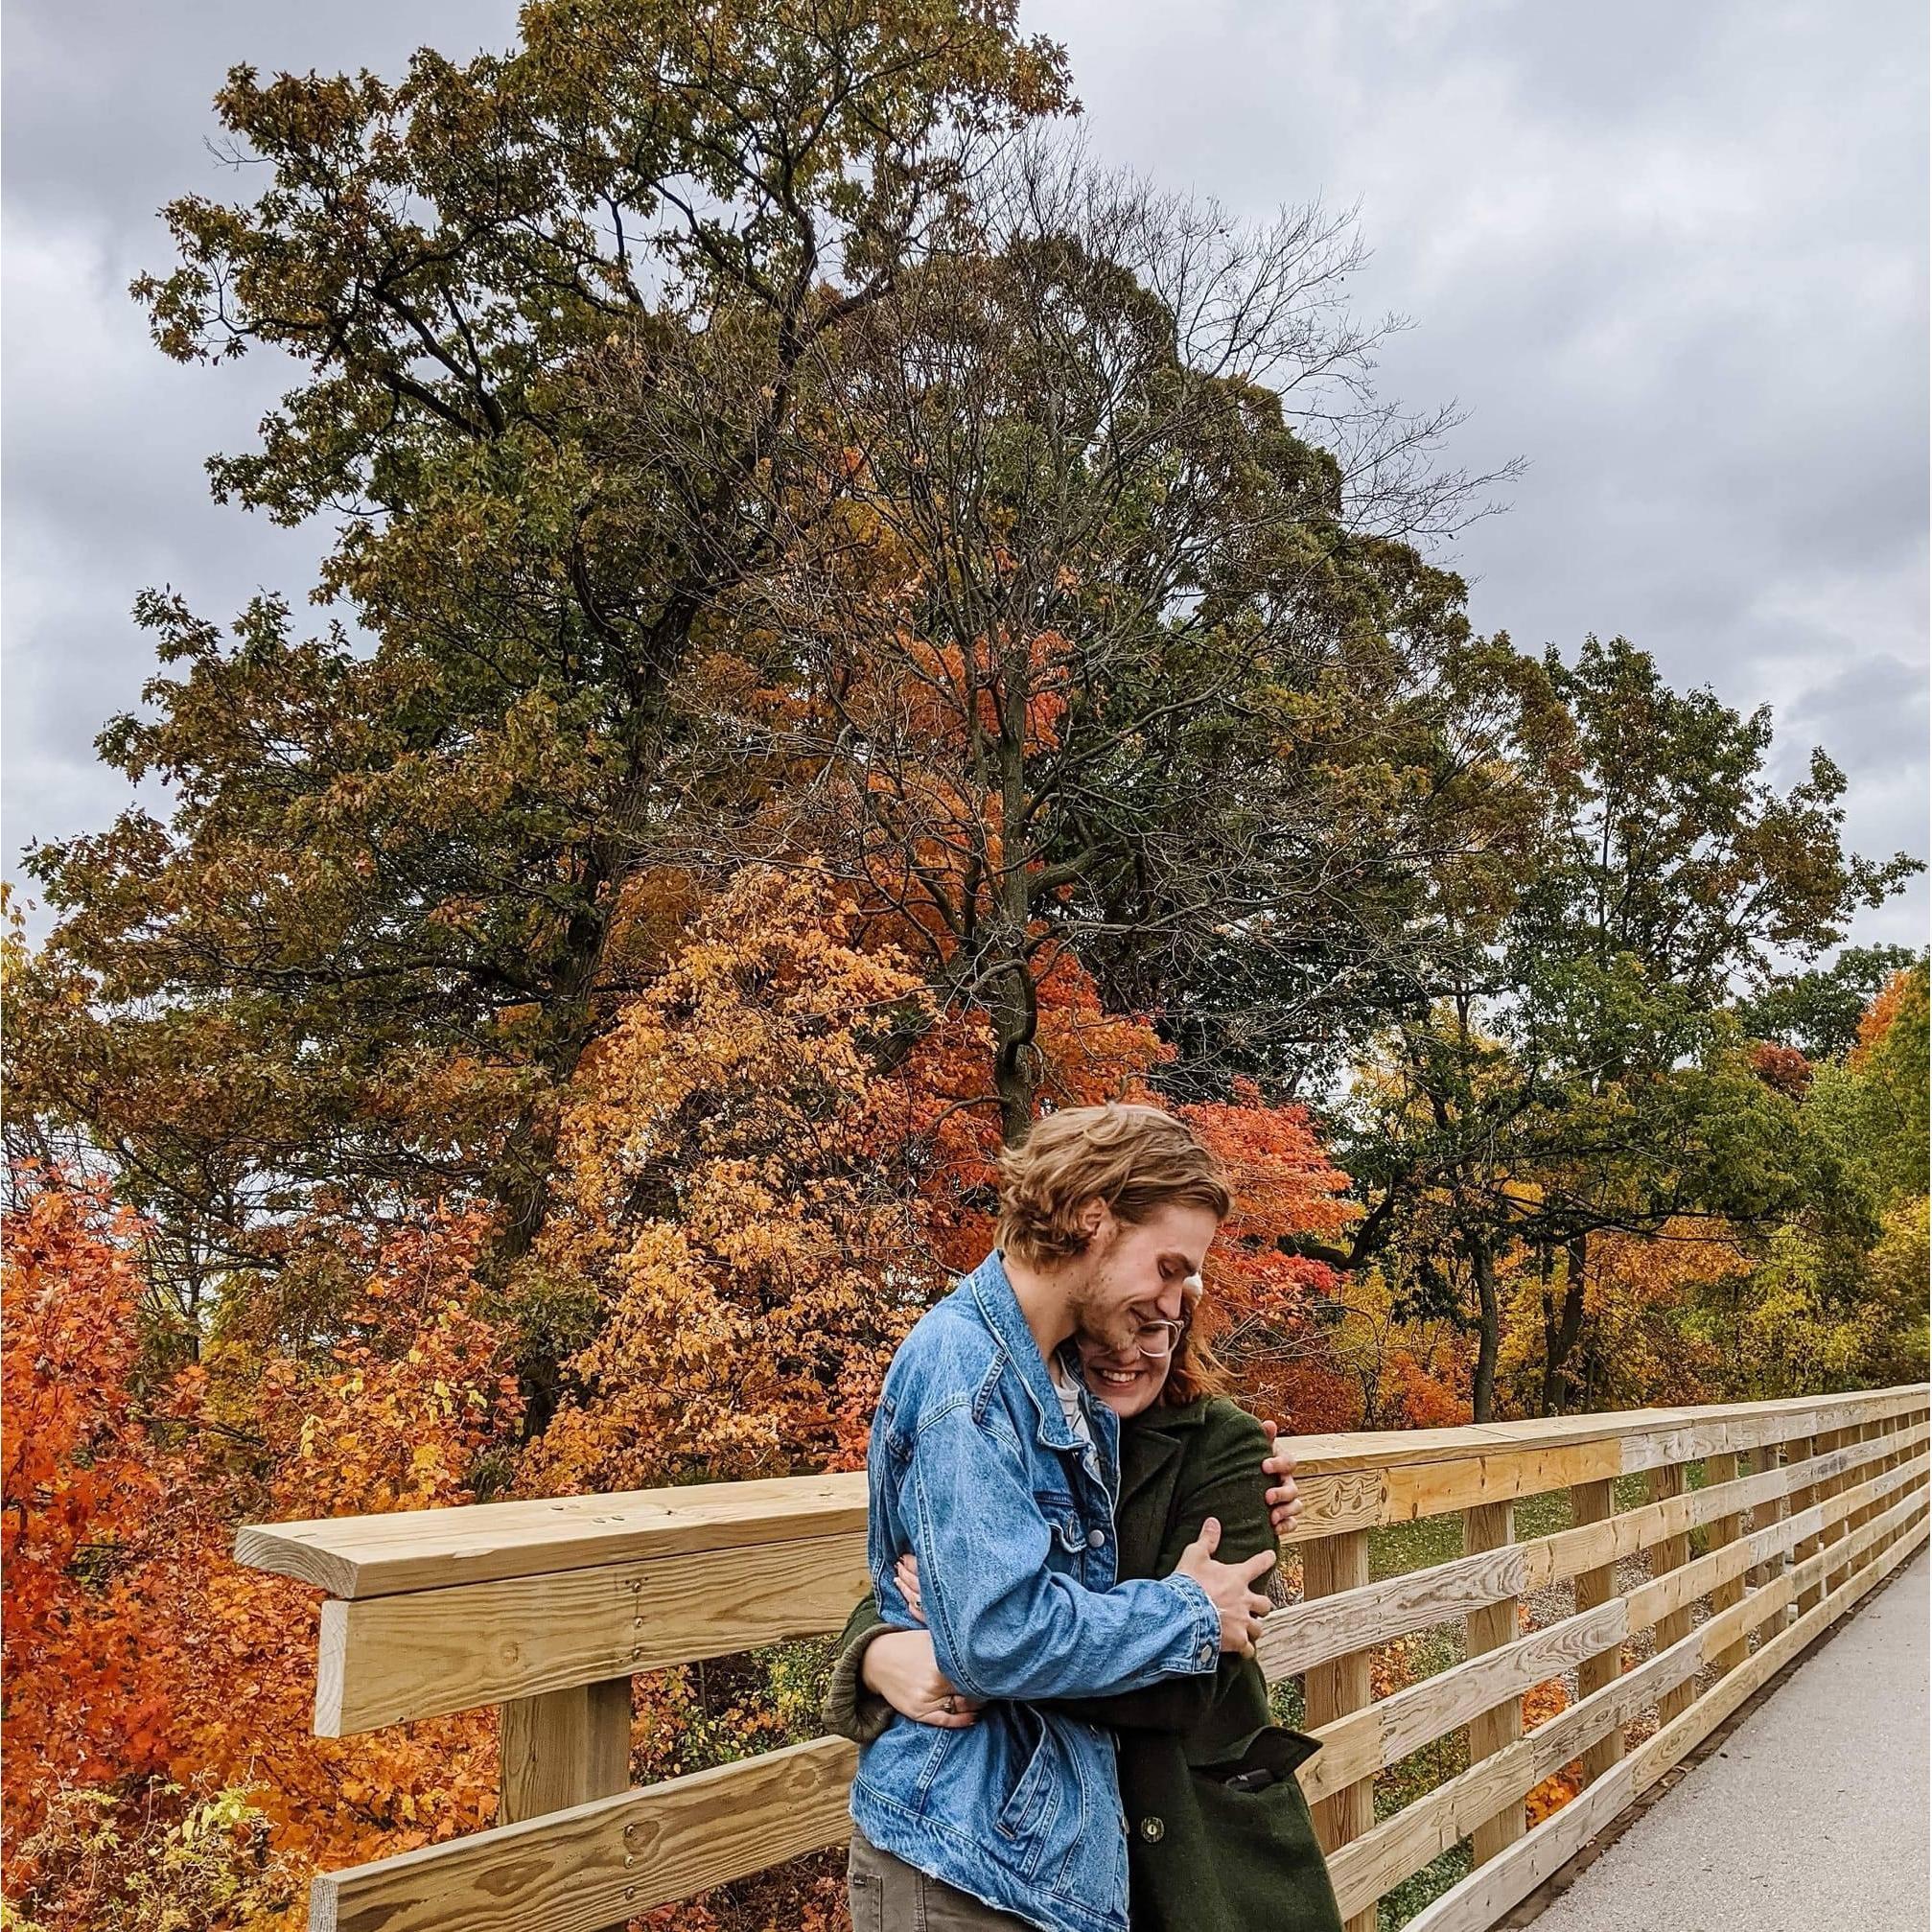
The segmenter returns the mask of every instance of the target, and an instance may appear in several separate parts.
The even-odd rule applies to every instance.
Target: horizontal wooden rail
[[[237,1533],[237,1562],[314,1584],[337,1597],[352,1599],[561,1571],[865,1530],[866,1478],[851,1474],[680,1487],[583,1497],[244,1526]]]
[[[1306,1673],[1319,1752],[1300,1768],[1351,1932],[1373,1926],[1377,1899],[1459,1842],[1475,1838],[1482,1862],[1409,1923],[1424,1932],[1485,1928],[1926,1539],[1932,1406],[1924,1385],[1820,1398],[1297,1440],[1307,1598],[1269,1618],[1260,1649],[1270,1679]],[[852,1747],[824,1738],[640,1789],[623,1789],[631,1674],[835,1629],[866,1583],[864,1478],[844,1475],[244,1528],[237,1559],[323,1587],[315,1730],[331,1736],[493,1703],[505,1711],[504,1821],[493,1829],[316,1878],[311,1925],[366,1932],[588,1932],[845,1839]],[[1366,1582],[1365,1531],[1451,1513],[1469,1524],[1467,1553],[1412,1572]],[[1471,1655],[1431,1677],[1370,1702],[1368,1652],[1423,1629],[1468,1626]],[[1369,1795],[1378,1774],[1457,1730],[1469,1733],[1469,1765],[1378,1824]],[[1591,1779],[1580,1796],[1526,1832],[1520,1808],[1529,1791],[1579,1757]],[[1569,1490],[1574,1526],[1517,1541],[1510,1517],[1520,1499]],[[1525,1690],[1575,1671],[1579,1698],[1524,1736],[1513,1713]],[[1573,1579],[1576,1612],[1512,1637],[1513,1604]],[[1650,1500],[1618,1511],[1613,1484],[1644,1475]],[[1649,1577],[1618,1587],[1616,1565],[1647,1561]],[[1646,1629],[1656,1632],[1652,1655],[1618,1668]],[[1656,1729],[1631,1745],[1624,1728],[1656,1711]],[[1693,1559],[1688,1536],[1701,1527],[1710,1547]]]
[[[291,1576],[349,1599],[864,1530],[865,1478],[853,1473],[243,1526],[235,1557],[244,1566]],[[1590,1470],[1612,1476],[1892,1418],[1924,1408],[1923,1397],[1909,1388],[1810,1401],[1783,1400],[1703,1409],[1646,1410],[1444,1430],[1304,1436],[1295,1442],[1306,1509],[1296,1539],[1414,1519],[1589,1479]]]

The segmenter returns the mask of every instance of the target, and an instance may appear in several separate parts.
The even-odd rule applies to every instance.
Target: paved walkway
[[[1928,1584],[1932,1564],[1922,1549],[1699,1764],[1595,1858],[1534,1922],[1535,1932],[1928,1932]]]

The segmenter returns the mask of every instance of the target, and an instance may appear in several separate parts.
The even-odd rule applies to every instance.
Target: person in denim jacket
[[[1028,1923],[1049,1932],[1127,1932],[1128,1857],[1112,1732],[1040,1703],[1098,1697],[1215,1672],[1223,1652],[1249,1655],[1269,1600],[1256,1587],[1274,1560],[1267,1551],[1238,1566],[1217,1563],[1211,1520],[1169,1576],[1119,1582],[1114,1509],[1120,1479],[1118,1420],[1084,1390],[1075,1335],[1125,1350],[1150,1333],[1168,1347],[1230,1199],[1221,1170],[1184,1124],[1152,1107],[1113,1106],[1051,1114],[1001,1160],[1000,1245],[913,1329],[887,1371],[869,1447],[869,1564],[881,1618],[899,1629],[919,1625],[894,1575],[900,1555],[918,1557],[924,1615],[940,1672],[981,1711],[969,1727],[895,1724],[864,1748],[852,1791],[851,1904],[857,1932]]]

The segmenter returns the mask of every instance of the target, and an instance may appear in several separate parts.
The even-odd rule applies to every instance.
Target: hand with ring
[[[930,1634],[923,1630],[886,1632],[873,1638],[865,1649],[860,1678],[867,1688],[887,1701],[895,1711],[913,1721],[941,1728],[965,1728],[976,1722],[982,1705],[959,1692],[938,1668]]]

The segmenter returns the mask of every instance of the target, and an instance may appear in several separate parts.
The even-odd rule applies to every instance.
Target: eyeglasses
[[[1141,1354],[1149,1359],[1163,1360],[1173,1355],[1188,1326],[1187,1320],[1161,1320],[1143,1322],[1136,1330],[1136,1342]]]

